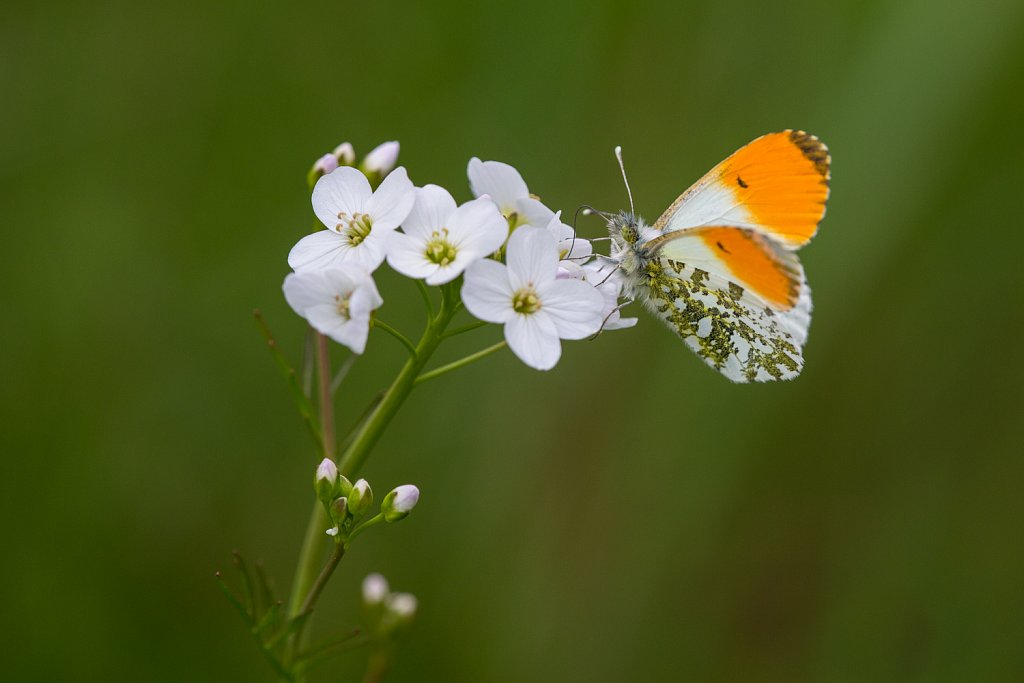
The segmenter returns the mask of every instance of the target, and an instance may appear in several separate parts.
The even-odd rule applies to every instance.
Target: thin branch
[[[416,384],[435,378],[472,363],[496,352],[506,347],[508,342],[502,341],[475,353],[453,362],[442,366],[418,376],[415,381]]]
[[[375,318],[373,321],[373,327],[378,328],[394,337],[404,345],[412,357],[415,357],[416,353],[416,347],[410,340],[394,328],[379,319]]]
[[[485,321],[477,321],[455,329],[442,335],[442,339],[446,339],[468,332],[478,329],[491,323]]]

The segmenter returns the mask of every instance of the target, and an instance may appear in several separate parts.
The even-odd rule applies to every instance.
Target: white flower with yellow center
[[[467,173],[471,189],[475,197],[481,198],[487,196],[493,201],[507,221],[509,230],[527,226],[542,228],[546,227],[553,212],[545,206],[534,196],[530,194],[527,186],[521,175],[514,167],[499,161],[482,161],[474,156],[468,164]]]
[[[561,351],[560,339],[582,339],[597,333],[603,320],[604,298],[592,285],[573,279],[558,279],[558,250],[556,240],[545,228],[524,227],[514,231],[509,239],[507,249],[507,265],[487,259],[474,263],[467,270],[461,296],[466,308],[479,319],[504,325],[505,338],[511,350],[527,365],[539,370],[548,370],[557,364]]]
[[[457,207],[455,201],[447,191],[435,184],[416,189],[416,198],[412,211],[402,225],[403,232],[392,233],[387,255],[388,263],[397,271],[412,278],[423,279],[430,285],[439,285],[455,279],[473,262],[494,253],[502,246],[507,235],[507,224],[493,203],[487,198],[476,199]]]
[[[384,303],[371,276],[358,266],[347,266],[343,269],[337,268],[301,271],[286,276],[283,286],[284,295],[289,305],[315,329],[358,354],[364,352],[370,325],[371,313]]]
[[[304,237],[293,247],[288,257],[288,264],[297,271],[326,268],[343,265],[356,265],[370,274],[383,262],[390,235],[408,216],[415,198],[414,187],[403,167],[397,168],[386,177],[374,193],[364,173],[350,167],[342,166],[320,178],[313,189],[312,202],[314,213],[327,229]]]

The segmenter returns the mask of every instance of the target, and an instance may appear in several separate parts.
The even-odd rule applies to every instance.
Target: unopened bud
[[[390,596],[388,603],[388,609],[396,618],[400,622],[409,622],[414,616],[418,606],[418,602],[414,595],[407,593],[398,593]]]
[[[385,176],[393,170],[397,162],[400,146],[397,141],[389,141],[379,145],[366,155],[362,163],[364,170],[369,173],[377,173],[381,177]]]
[[[373,501],[373,494],[368,482],[364,479],[359,479],[352,487],[348,495],[348,511],[354,518],[358,518],[364,515],[369,509]]]
[[[380,573],[373,573],[366,576],[362,584],[362,590],[363,602],[367,605],[376,605],[381,603],[389,596],[389,586],[387,581]]]
[[[387,522],[394,522],[405,518],[416,505],[419,498],[419,489],[413,485],[403,485],[397,487],[387,494],[382,504],[381,509]]]
[[[333,155],[338,163],[341,165],[350,166],[354,165],[356,156],[352,144],[346,141],[337,146],[333,151]]]
[[[335,464],[330,458],[324,458],[316,469],[314,481],[314,486],[318,499],[325,504],[329,504],[334,497],[337,486],[339,474]]]
[[[335,524],[337,526],[341,526],[346,519],[348,510],[347,509],[347,499],[343,497],[334,500],[329,506],[329,511],[331,519]]]

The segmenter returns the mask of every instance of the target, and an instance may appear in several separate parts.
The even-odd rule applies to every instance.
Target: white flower
[[[354,168],[342,166],[318,180],[313,190],[312,201],[314,213],[328,229],[305,236],[293,247],[288,257],[288,263],[296,271],[327,268],[333,266],[355,264],[371,274],[383,261],[390,235],[409,214],[415,199],[414,187],[403,168],[398,168],[386,177],[374,193],[365,175]]]
[[[579,277],[594,286],[604,297],[603,325],[601,330],[613,330],[630,328],[637,324],[638,318],[622,318],[619,309],[619,299],[622,293],[623,279],[617,266],[597,260],[586,264],[580,270]]]
[[[560,339],[581,339],[595,334],[601,327],[604,297],[589,284],[571,279],[557,279],[558,255],[555,239],[546,229],[521,228],[512,233],[507,245],[507,266],[492,260],[483,260],[473,264],[467,269],[462,294],[463,301],[469,311],[480,320],[504,324],[505,337],[512,351],[529,366],[541,370],[551,369],[559,361],[561,350]]]
[[[368,605],[374,605],[382,603],[389,596],[389,586],[387,580],[380,573],[372,573],[366,576],[362,584],[362,590],[363,602]]]
[[[389,141],[379,145],[366,155],[363,161],[363,168],[368,172],[373,173],[377,173],[381,176],[387,175],[395,166],[399,153],[400,146],[398,141]]]
[[[472,193],[479,198],[488,196],[497,206],[507,220],[510,231],[522,226],[546,227],[552,212],[534,197],[530,195],[528,188],[518,171],[510,165],[496,161],[482,161],[474,156],[469,162],[467,171]]]
[[[472,200],[457,208],[455,201],[447,191],[435,184],[416,189],[416,199],[412,211],[402,225],[403,232],[392,232],[387,256],[388,262],[396,271],[413,278],[424,279],[429,285],[438,285],[451,281],[460,275],[469,264],[498,250],[503,244],[508,233],[507,223],[489,199]]]
[[[284,295],[290,306],[314,328],[358,354],[364,351],[369,329],[371,313],[383,303],[373,280],[367,273],[356,266],[350,266],[345,269],[333,268],[324,270],[302,271],[286,276],[283,286]]]

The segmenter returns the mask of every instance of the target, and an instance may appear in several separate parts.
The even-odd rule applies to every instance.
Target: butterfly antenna
[[[621,146],[615,146],[614,152],[618,162],[630,202],[630,213],[635,215],[635,211],[633,199],[624,166]]]

